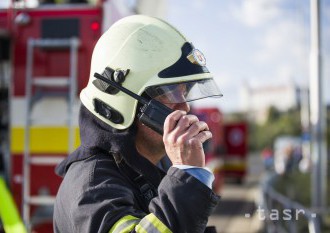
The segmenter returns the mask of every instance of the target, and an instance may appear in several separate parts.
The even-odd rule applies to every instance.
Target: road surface
[[[217,232],[220,233],[257,233],[262,232],[263,221],[261,219],[257,210],[260,199],[260,187],[259,183],[264,171],[262,161],[258,154],[251,154],[248,158],[248,174],[243,184],[237,184],[226,182],[223,189],[220,194],[222,199],[213,214],[209,219],[208,225],[216,226]]]

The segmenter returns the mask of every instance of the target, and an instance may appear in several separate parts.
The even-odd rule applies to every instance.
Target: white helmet
[[[213,80],[212,76],[206,67],[206,61],[202,53],[193,46],[177,29],[165,22],[159,19],[147,16],[139,15],[133,15],[122,19],[117,22],[104,33],[98,41],[94,49],[92,57],[90,78],[87,87],[82,90],[80,98],[84,106],[96,116],[109,125],[117,129],[127,129],[133,122],[135,117],[137,105],[137,100],[118,90],[100,80],[95,78],[93,74],[98,73],[114,81],[138,95],[145,93],[152,99],[160,95],[165,95],[170,103],[175,103],[185,101],[190,101],[211,96],[222,96]],[[179,98],[176,92],[184,83],[185,89],[184,97]]]

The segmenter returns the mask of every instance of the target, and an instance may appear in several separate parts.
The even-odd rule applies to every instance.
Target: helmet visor
[[[163,103],[181,103],[188,102],[209,97],[222,97],[222,95],[213,79],[206,79],[202,80],[192,81],[186,82],[173,84],[169,84],[157,86],[153,86],[146,88],[145,93],[150,97],[159,101]]]

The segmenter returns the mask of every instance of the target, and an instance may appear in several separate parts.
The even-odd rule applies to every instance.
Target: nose
[[[182,110],[186,112],[189,112],[190,110],[190,105],[186,102],[182,102],[184,103],[177,103],[174,107],[175,110]]]

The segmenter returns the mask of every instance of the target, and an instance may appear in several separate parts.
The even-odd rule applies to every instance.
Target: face
[[[138,131],[137,129],[136,145],[138,150],[140,154],[148,158],[151,162],[155,164],[166,154],[165,147],[163,142],[162,135],[159,135],[159,134],[148,127],[144,125],[139,121],[138,121],[137,125]],[[164,104],[168,107],[174,110],[182,110],[188,112],[190,111],[190,107],[188,103],[177,103],[173,104],[165,103],[164,99],[160,98],[154,98],[158,101]]]
[[[160,102],[168,106],[168,104],[171,105],[180,103],[184,103],[186,102],[186,98],[188,94],[189,91],[187,89],[187,84],[174,84],[176,85],[171,85],[167,86],[166,91],[166,92],[155,97],[153,98]]]

